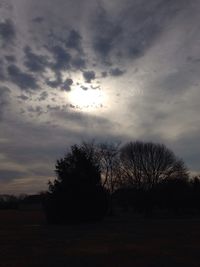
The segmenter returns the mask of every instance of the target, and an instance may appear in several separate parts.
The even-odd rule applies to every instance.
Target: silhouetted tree
[[[120,160],[119,157],[119,143],[116,144],[111,142],[110,143],[106,142],[102,143],[95,143],[94,141],[90,143],[83,143],[84,149],[88,154],[92,153],[94,161],[97,163],[100,169],[101,177],[101,182],[102,186],[112,194],[114,192],[118,185],[118,169]]]
[[[118,168],[120,164],[119,153],[119,144],[109,143],[100,143],[97,147],[97,152],[98,154],[101,171],[102,177],[102,184],[105,188],[109,190],[110,194],[111,194],[115,191],[118,186],[118,174],[119,176]]]
[[[188,180],[177,177],[172,179],[164,180],[158,185],[157,186],[155,191],[156,201],[156,205],[161,209],[169,211],[172,213],[177,214],[181,214],[187,212],[192,208],[190,205],[190,199],[191,195],[190,184]]]
[[[192,209],[198,212],[200,212],[200,175],[197,175],[193,177],[192,178],[190,182],[191,188],[191,199],[190,204]]]
[[[57,161],[55,170],[57,177],[53,183],[49,181],[49,190],[45,204],[45,208],[48,220],[53,223],[57,223],[78,222],[98,220],[102,218],[106,214],[107,208],[107,194],[101,184],[101,176],[99,163],[95,161],[95,154],[93,149],[88,149],[85,145],[79,146],[75,145],[71,147],[71,151],[63,158]]]
[[[114,192],[119,186],[120,169],[119,166],[120,166],[119,149],[118,149],[120,144],[118,142],[117,144],[113,143],[102,143],[97,146],[97,153],[99,160],[101,171],[102,176],[101,174],[102,183],[103,187],[107,189],[109,192],[109,215],[113,215],[114,212],[113,207],[113,194]]]
[[[13,195],[1,195],[0,198],[0,209],[18,209],[19,204],[20,200],[19,198]]]
[[[121,161],[123,172],[123,177],[125,184],[131,185],[137,188],[142,188],[147,190],[153,187],[160,182],[167,179],[179,178],[184,179],[188,178],[187,168],[185,167],[184,162],[176,157],[173,152],[164,146],[163,144],[138,142],[131,142],[123,146],[121,150]]]
[[[165,147],[163,144],[138,142],[132,142],[123,146],[120,151],[121,167],[122,173],[121,178],[123,191],[123,195],[129,200],[132,205],[132,209],[145,212],[145,214],[150,214],[154,208],[158,207],[161,208],[161,202],[163,203],[162,208],[167,205],[171,207],[173,202],[175,207],[180,207],[180,201],[184,202],[186,198],[186,184],[188,184],[188,173],[183,161],[177,158],[172,151]],[[167,200],[170,196],[170,191],[173,196],[174,200]],[[125,193],[127,190],[127,196]]]

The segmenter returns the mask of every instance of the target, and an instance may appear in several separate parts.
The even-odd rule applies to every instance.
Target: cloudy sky
[[[0,193],[34,193],[47,189],[47,181],[53,177],[55,160],[63,156],[69,145],[94,139],[98,141],[122,141],[137,140],[163,142],[183,159],[192,172],[200,172],[200,103],[200,2],[196,0],[115,0],[111,1],[101,0],[0,0]]]

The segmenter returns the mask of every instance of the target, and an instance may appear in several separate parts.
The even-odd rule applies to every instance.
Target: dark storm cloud
[[[53,112],[51,111],[55,112],[59,111],[63,108],[59,105],[54,106],[48,105],[47,104],[47,108],[48,112]]]
[[[52,57],[52,61],[48,60],[48,61],[44,59],[41,66],[45,69],[46,68],[50,68],[53,73],[54,79],[47,78],[45,82],[49,86],[53,88],[60,88],[61,90],[70,91],[70,86],[72,85],[71,80],[63,80],[62,75],[63,77],[63,72],[70,71],[76,72],[77,71],[83,71],[86,67],[86,60],[85,60],[81,45],[81,36],[75,30],[71,30],[67,39],[59,39],[60,43],[55,46],[45,46],[48,51]],[[36,58],[41,62],[42,57]],[[77,51],[74,53],[72,49]],[[52,38],[56,38],[54,35]]]
[[[27,96],[22,94],[18,96],[17,97],[17,98],[23,101],[26,101],[30,98]]]
[[[37,105],[36,107],[30,106],[27,107],[27,111],[32,114],[36,114],[34,115],[39,116],[44,113],[43,108],[41,106]]]
[[[5,87],[0,87],[0,120],[2,119],[5,112],[5,110],[9,103],[10,97],[10,92],[11,92],[9,88]]]
[[[15,27],[13,23],[10,19],[7,19],[0,22],[0,43],[1,41],[4,46],[6,45],[9,45],[14,39],[16,35]]]
[[[93,37],[93,47],[95,52],[99,55],[101,59],[104,63],[109,63],[110,61],[110,57],[109,59],[110,54],[118,41],[118,39],[122,32],[122,30],[121,26],[117,21],[113,22],[106,11],[102,6],[98,6],[100,7],[96,10],[96,14],[94,14],[94,17],[92,21]]]
[[[63,47],[59,46],[54,46],[56,47],[52,47],[50,50],[52,53],[54,57],[55,62],[52,66],[52,69],[56,71],[58,71],[70,69],[71,61],[71,56]]]
[[[9,67],[7,68],[10,80],[11,81],[15,84],[21,89],[27,91],[31,89],[33,90],[39,88],[37,81],[34,77],[34,76],[28,73],[21,71],[18,66],[14,65],[7,66]]]
[[[48,86],[52,88],[56,88],[60,86],[61,84],[62,86],[62,79],[61,74],[60,72],[56,72],[55,74],[55,78],[50,80],[51,79],[46,79],[46,81],[45,81]]]
[[[114,68],[109,71],[109,72],[111,76],[116,76],[114,77],[122,76],[125,72],[125,71],[118,68]]]
[[[48,62],[47,57],[42,55],[38,55],[32,52],[32,49],[28,46],[27,45],[24,49],[25,56],[24,65],[26,66],[29,71],[36,72],[40,72],[40,73],[44,72],[47,66],[49,66]]]
[[[72,83],[73,85],[73,80],[69,78],[67,78],[63,83],[61,89],[65,91],[70,91],[71,89]]]
[[[4,66],[4,61],[0,59],[0,81],[2,81],[2,82],[6,80],[6,76]]]
[[[112,64],[116,58],[122,59],[135,59],[143,56],[146,52],[156,41],[174,17],[183,9],[187,6],[187,1],[158,0],[150,1],[145,0],[137,1],[131,1],[127,0],[116,15],[114,10],[108,10],[102,5],[95,11],[91,20],[92,30],[91,36],[94,50],[102,62]]]
[[[13,55],[6,55],[5,58],[7,61],[7,62],[12,63],[16,62],[16,57]]]
[[[71,89],[72,83],[73,85],[73,80],[69,78],[67,78],[67,79],[63,81],[63,79],[61,73],[62,72],[56,72],[55,74],[55,78],[54,80],[50,80],[48,79],[45,81],[48,86],[52,88],[57,88],[61,90],[62,91],[70,91]]]
[[[82,38],[79,33],[79,32],[73,29],[71,30],[70,31],[66,41],[65,42],[66,47],[69,48],[77,50],[78,52],[82,52],[82,43],[81,45]]]
[[[130,27],[125,35],[125,43],[127,51],[129,56],[136,58],[143,55],[149,47],[151,47],[166,27],[177,14],[184,8],[188,6],[187,1],[183,0],[183,1],[174,0],[176,1],[169,0],[169,1],[162,0],[158,0],[150,1],[143,0],[137,3],[129,1],[128,7],[123,14],[124,26]]]
[[[71,63],[72,67],[76,70],[82,70],[86,68],[86,63],[85,59],[82,58],[78,56],[78,57],[73,58]]]
[[[74,54],[61,45],[56,45],[56,46],[48,48],[47,48],[50,53],[52,54],[54,62],[50,63],[49,63],[48,67],[49,67],[54,71],[56,72],[70,70],[76,71],[78,70],[82,70],[86,68],[86,61],[82,53]]]
[[[93,71],[84,71],[83,74],[83,76],[86,82],[89,83],[93,80],[95,79],[95,72]]]
[[[44,91],[42,93],[41,91],[40,97],[39,95],[38,101],[43,101],[47,99],[49,94],[47,93],[49,92]]]

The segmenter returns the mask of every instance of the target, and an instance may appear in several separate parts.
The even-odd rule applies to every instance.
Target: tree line
[[[55,172],[56,176],[55,180],[49,183],[49,188],[44,197],[44,206],[47,218],[50,223],[59,223],[95,221],[101,219],[105,216],[113,213],[116,206],[125,210],[129,209],[133,212],[142,213],[146,215],[151,214],[155,211],[166,211],[170,213],[181,214],[189,213],[194,214],[200,212],[200,178],[197,176],[191,178],[184,162],[179,158],[169,149],[165,145],[157,143],[135,141],[137,142],[130,142],[122,146],[120,144],[106,143],[97,144],[94,142],[71,146],[65,156],[57,161],[55,167]]]

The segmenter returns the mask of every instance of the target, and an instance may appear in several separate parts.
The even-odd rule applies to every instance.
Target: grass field
[[[134,219],[117,218],[107,219],[103,222],[91,225],[59,226],[51,226],[46,224],[44,216],[41,212],[29,211],[0,211],[0,267],[47,267],[59,266],[80,267],[93,267],[97,266],[122,267],[187,267],[200,266],[200,219],[145,219],[140,218]]]

